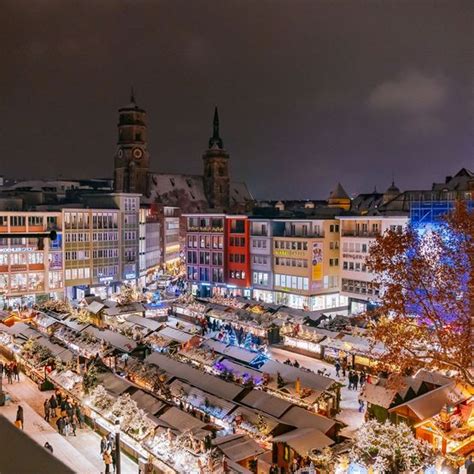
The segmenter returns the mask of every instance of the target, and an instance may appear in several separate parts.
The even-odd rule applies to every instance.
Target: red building
[[[238,215],[226,216],[225,223],[225,227],[226,251],[225,255],[226,263],[225,268],[227,285],[231,293],[246,296],[243,290],[251,287],[250,260],[250,249],[249,245],[250,235],[250,225],[247,216]]]

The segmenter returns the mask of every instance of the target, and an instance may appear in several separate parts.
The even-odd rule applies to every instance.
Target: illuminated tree
[[[434,226],[410,227],[401,234],[390,231],[379,237],[371,249],[367,263],[369,270],[376,274],[375,284],[380,287],[381,303],[370,317],[370,332],[373,340],[382,342],[387,350],[380,360],[381,368],[402,373],[422,367],[455,371],[461,380],[473,384],[472,359],[473,349],[471,335],[474,306],[474,214],[462,203],[457,203],[452,213]]]
[[[371,420],[361,425],[349,456],[351,461],[373,468],[375,472],[380,474],[399,473],[417,473],[430,466],[435,462],[435,455],[430,445],[425,442],[415,439],[410,427],[403,423],[396,425],[387,421],[383,424],[375,420]]]

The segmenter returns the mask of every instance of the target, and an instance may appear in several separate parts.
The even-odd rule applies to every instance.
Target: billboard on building
[[[322,280],[323,276],[322,266],[323,258],[323,244],[320,242],[313,242],[312,251],[312,280]]]

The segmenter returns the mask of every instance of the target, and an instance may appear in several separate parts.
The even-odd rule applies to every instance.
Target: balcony
[[[221,227],[214,227],[208,226],[204,227],[196,226],[188,226],[187,228],[187,232],[192,232],[213,233],[223,233],[225,228]]]

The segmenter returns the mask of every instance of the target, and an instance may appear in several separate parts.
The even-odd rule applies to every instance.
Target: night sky
[[[337,180],[351,193],[383,190],[390,184],[392,173],[401,189],[427,188],[463,167],[474,168],[473,131],[474,2],[453,0],[435,1],[333,1],[131,0],[3,0],[0,34],[0,173],[8,177],[112,177],[116,137],[117,108],[128,102],[130,85],[135,86],[137,102],[148,111],[152,171],[164,172],[201,173],[202,154],[210,137],[214,104],[219,105],[222,139],[231,156],[232,178],[246,181],[257,198],[325,198]]]

